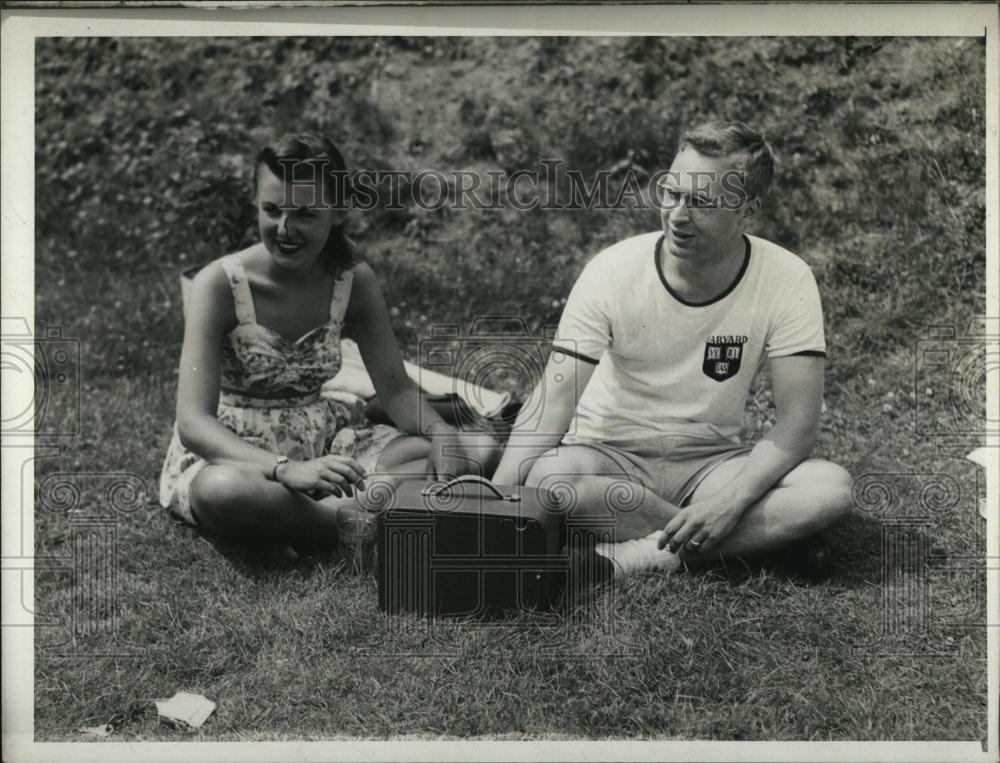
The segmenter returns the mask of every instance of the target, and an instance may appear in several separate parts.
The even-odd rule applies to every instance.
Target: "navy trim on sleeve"
[[[552,346],[552,353],[558,352],[577,359],[594,365],[598,365],[600,361],[590,357],[564,348],[557,346]]]
[[[819,357],[826,358],[827,356],[824,351],[809,350],[805,350],[789,354],[789,355],[785,357],[800,356]]]

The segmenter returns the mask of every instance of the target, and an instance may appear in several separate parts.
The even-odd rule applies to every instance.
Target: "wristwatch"
[[[290,458],[284,455],[279,455],[276,459],[274,466],[272,470],[271,479],[273,481],[278,482],[277,473],[278,469],[281,465],[289,462]]]

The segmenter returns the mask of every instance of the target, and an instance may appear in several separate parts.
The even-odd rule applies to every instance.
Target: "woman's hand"
[[[275,474],[277,481],[288,488],[303,492],[318,491],[340,497],[353,497],[353,486],[360,490],[365,490],[363,480],[367,475],[359,463],[351,457],[338,455],[328,455],[306,461],[289,461],[278,465]]]

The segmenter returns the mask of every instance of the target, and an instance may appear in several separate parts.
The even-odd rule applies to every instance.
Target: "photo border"
[[[44,36],[182,36],[387,35],[723,35],[986,36],[986,162],[987,314],[1000,316],[1000,270],[998,236],[998,86],[997,9],[992,3],[842,4],[602,5],[571,8],[555,5],[345,5],[318,7],[261,8],[251,2],[214,10],[199,7],[37,8],[8,6],[3,12],[0,60],[3,117],[0,138],[2,177],[0,267],[2,314],[34,322],[34,40]],[[537,741],[525,742],[415,741],[243,742],[113,743],[34,743],[34,645],[31,624],[3,628],[3,758],[8,761],[91,760],[233,760],[261,761],[335,758],[339,760],[796,760],[996,760],[998,747],[1000,625],[1000,567],[987,570],[988,752],[977,742],[841,742]],[[8,559],[30,559],[33,547],[33,459],[31,443],[5,439],[2,444],[2,543],[4,563],[3,618],[23,601],[33,602],[32,575],[19,573],[25,586],[16,585]],[[999,511],[1000,437],[987,437],[987,558],[1000,559]],[[1000,421],[1000,378],[988,385],[987,420]],[[17,379],[5,377],[4,386],[17,386]]]

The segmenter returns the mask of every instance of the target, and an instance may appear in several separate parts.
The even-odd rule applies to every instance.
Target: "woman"
[[[179,373],[176,425],[161,476],[160,501],[188,521],[214,533],[286,544],[335,544],[338,525],[359,511],[356,493],[372,471],[450,475],[478,469],[475,460],[445,455],[467,442],[435,413],[406,374],[374,272],[356,257],[344,230],[349,185],[344,158],[330,141],[312,134],[292,134],[262,149],[256,160],[254,178],[261,243],[208,264],[194,279],[189,299]],[[396,425],[413,437],[387,426],[368,427],[344,405],[320,398],[319,389],[340,367],[340,336],[349,325],[380,399]]]

